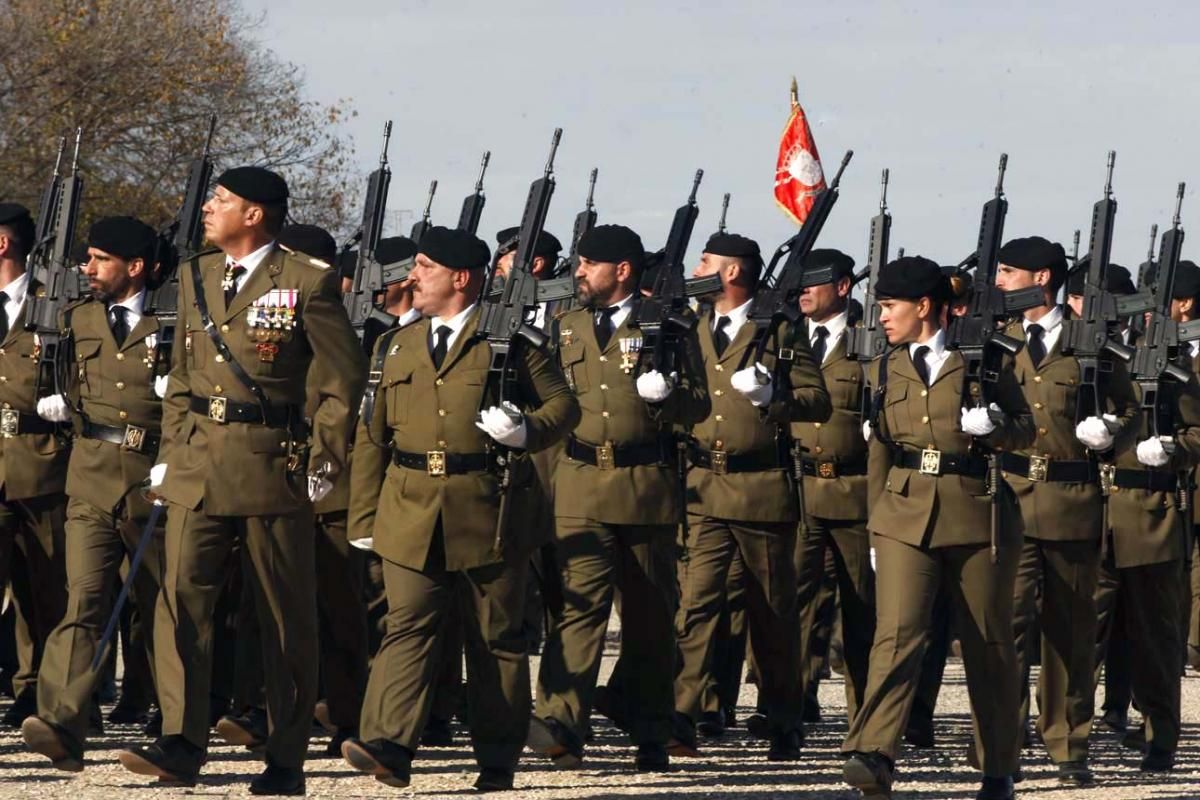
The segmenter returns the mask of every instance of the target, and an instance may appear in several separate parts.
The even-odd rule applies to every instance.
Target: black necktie
[[[722,356],[730,343],[730,339],[727,332],[727,329],[731,321],[729,317],[718,315],[713,335],[714,348],[718,357]]]
[[[617,305],[598,310],[594,316],[594,326],[596,339],[600,350],[603,351],[607,346],[611,338],[613,331],[612,317],[618,309]]]
[[[1042,326],[1038,324],[1031,324],[1026,328],[1027,349],[1032,362],[1035,368],[1039,366],[1046,354],[1046,350],[1044,340],[1044,330]]]
[[[431,357],[435,368],[440,369],[446,357],[448,349],[448,341],[451,330],[450,326],[442,325],[434,331],[435,342],[431,350]]]
[[[913,365],[918,375],[927,387],[930,382],[930,377],[929,366],[926,360],[926,356],[930,353],[930,347],[922,345],[916,349],[912,356]]]
[[[815,337],[812,346],[812,352],[815,363],[819,366],[823,363],[827,350],[827,339],[829,332],[825,326],[821,325],[816,327],[813,333]]]
[[[110,308],[110,312],[112,316],[111,323],[111,330],[118,347],[122,347],[130,332],[130,328],[127,315],[129,313],[127,308],[119,305],[115,305]]]
[[[0,340],[5,339],[9,330],[9,319],[7,311],[7,303],[10,297],[4,292],[0,292]]]
[[[238,291],[237,281],[239,277],[246,272],[246,268],[238,264],[234,263],[226,266],[223,284],[225,286],[224,291],[225,305],[227,310]]]

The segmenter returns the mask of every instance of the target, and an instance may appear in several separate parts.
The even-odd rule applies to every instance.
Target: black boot
[[[302,769],[281,766],[272,764],[269,759],[267,765],[263,773],[251,781],[249,788],[250,793],[256,795],[281,796],[305,796],[305,777]]]
[[[357,738],[349,738],[342,744],[342,755],[347,762],[358,771],[373,775],[380,783],[397,788],[403,788],[409,785],[411,777],[411,763],[413,754],[405,748],[390,741],[381,739],[365,742]]]
[[[119,761],[126,769],[137,774],[156,777],[163,783],[182,786],[191,786],[195,784],[204,756],[203,750],[189,742],[181,735],[168,735],[147,746],[128,749],[117,754]]]

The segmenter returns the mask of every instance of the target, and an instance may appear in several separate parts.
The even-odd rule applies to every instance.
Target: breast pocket
[[[887,386],[883,411],[890,435],[894,439],[904,434],[912,432],[911,418],[908,408],[908,389],[905,384]]]
[[[590,388],[590,382],[587,375],[586,350],[582,343],[575,342],[570,344],[563,344],[560,349],[560,361],[564,375],[571,388],[578,394],[586,393]]]
[[[857,413],[861,411],[862,399],[862,386],[859,374],[854,374],[834,378],[834,380],[828,383],[831,393],[831,400],[834,408],[847,410]]]
[[[103,384],[99,357],[102,343],[97,339],[81,339],[75,341],[75,356],[77,375],[80,385],[87,394],[93,397],[101,396]]]
[[[1073,378],[1062,380],[1057,380],[1050,386],[1052,407],[1069,416],[1074,416],[1077,408],[1079,391],[1078,381]],[[1088,409],[1087,414],[1094,413]]]
[[[388,426],[393,428],[406,423],[408,418],[408,411],[412,400],[413,378],[413,370],[409,368],[403,368],[385,375],[384,384],[384,393],[386,405],[386,417]]]

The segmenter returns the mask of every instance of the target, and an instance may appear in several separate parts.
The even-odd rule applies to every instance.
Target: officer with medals
[[[603,651],[604,639],[615,589],[621,591],[622,653],[637,669],[628,670],[623,690],[631,711],[630,734],[637,748],[636,768],[653,771],[667,770],[675,659],[673,630],[675,539],[683,505],[672,426],[691,426],[706,419],[711,410],[696,333],[678,339],[678,373],[666,375],[652,369],[635,376],[643,337],[636,324],[644,249],[639,235],[623,225],[598,225],[583,236],[578,244],[577,295],[583,307],[561,318],[557,354],[582,408],[582,417],[554,470],[556,543],[565,604],[556,634],[549,636],[539,672],[537,708],[530,725],[529,747],[564,767],[579,765]]]
[[[312,503],[323,499],[346,464],[350,425],[366,377],[364,359],[341,302],[336,272],[280,248],[275,240],[285,223],[288,195],[286,182],[276,173],[254,166],[224,171],[204,209],[205,235],[220,249],[180,265],[179,327],[163,408],[163,443],[151,475],[151,488],[170,503],[165,545],[165,572],[155,619],[156,668],[164,733],[154,744],[121,752],[120,763],[133,772],[181,784],[193,784],[205,759],[209,722],[213,613],[228,553],[240,538],[244,574],[258,615],[270,726],[265,746],[266,770],[249,785],[253,794],[304,794],[303,768],[317,693],[318,644],[314,537],[310,535]],[[319,395],[310,433],[304,421],[307,391]],[[316,386],[308,382],[311,366],[321,378]]]
[[[38,715],[26,718],[21,731],[30,750],[48,757],[55,768],[75,773],[83,769],[82,755],[91,716],[99,714],[92,702],[102,673],[91,670],[96,648],[110,614],[123,561],[134,554],[151,510],[140,489],[154,463],[160,440],[161,403],[155,392],[156,345],[160,327],[155,316],[143,314],[147,279],[154,267],[156,230],[132,217],[108,217],[95,222],[87,234],[88,261],[81,267],[92,291],[91,297],[65,310],[63,328],[69,335],[71,360],[65,394],[49,395],[38,402],[38,415],[51,422],[64,423],[75,417],[76,439],[69,459],[67,478],[66,562],[69,593],[67,612],[46,643],[38,687]],[[148,628],[153,617],[162,573],[162,529],[152,532],[134,581],[133,597]],[[147,653],[153,659],[152,639],[146,638]]]
[[[763,360],[739,369],[756,329],[747,319],[763,265],[757,242],[735,233],[717,233],[707,241],[695,277],[720,276],[722,288],[699,323],[699,343],[712,405],[710,416],[690,430],[687,504],[689,516],[686,562],[681,564],[681,596],[676,625],[681,662],[675,681],[676,722],[672,753],[697,756],[695,735],[704,689],[715,679],[712,671],[716,634],[728,576],[736,553],[741,556],[750,647],[755,652],[761,706],[765,706],[770,737],[769,760],[798,760],[802,741],[800,686],[797,679],[795,540],[800,511],[792,475],[789,427],[792,422],[825,422],[831,413],[830,397],[805,340],[785,325],[776,334],[790,358],[776,348],[764,353]]]
[[[1013,587],[1020,540],[1020,518],[1014,497],[1000,486],[1000,528],[992,531],[992,501],[987,488],[987,453],[1024,447],[1034,440],[1033,421],[1009,362],[1002,367],[986,407],[964,407],[964,361],[960,354],[946,349],[942,311],[949,298],[948,283],[937,264],[920,256],[905,256],[884,266],[876,283],[880,320],[891,349],[875,362],[871,385],[876,388],[870,423],[869,488],[870,513],[868,524],[876,554],[876,625],[865,695],[843,744],[845,781],[872,798],[891,798],[895,757],[920,673],[931,611],[939,591],[946,590],[958,623],[975,730],[973,753],[984,774],[978,800],[1005,800],[1011,797],[1019,752],[1016,655],[1012,635]]]
[[[392,787],[408,786],[413,759],[432,704],[432,688],[451,604],[463,611],[472,743],[481,771],[475,785],[480,792],[510,789],[527,728],[530,684],[522,621],[530,545],[523,539],[529,510],[536,507],[540,490],[528,456],[566,434],[579,420],[579,408],[559,370],[543,351],[523,347],[515,365],[516,385],[512,404],[480,410],[492,353],[486,340],[476,335],[488,248],[469,232],[433,226],[422,238],[413,274],[415,307],[426,317],[419,322],[379,338],[371,368],[381,373],[373,409],[365,409],[356,436],[351,502],[355,539],[372,534],[375,551],[381,556],[388,599],[387,633],[372,664],[358,737],[344,742],[341,753],[353,767]],[[498,533],[501,492],[494,468],[497,452],[494,442],[512,450],[512,523]]]

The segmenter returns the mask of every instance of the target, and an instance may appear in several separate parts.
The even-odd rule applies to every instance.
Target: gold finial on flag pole
[[[799,105],[798,100],[798,85],[795,77],[793,76],[791,81],[790,96],[791,105],[793,109]]]

